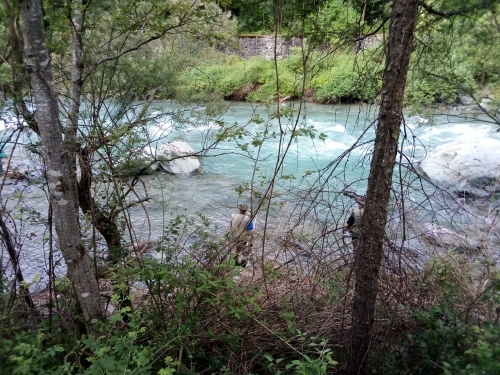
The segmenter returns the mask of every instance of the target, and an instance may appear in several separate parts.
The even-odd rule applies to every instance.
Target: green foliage
[[[96,337],[85,337],[81,340],[82,346],[82,351],[93,353],[86,360],[90,365],[81,373],[90,375],[97,374],[131,374],[136,373],[149,374],[153,374],[152,369],[155,359],[154,354],[156,350],[152,344],[147,342],[141,344],[141,338],[145,336],[147,329],[146,325],[142,322],[137,320],[135,314],[129,314],[129,309],[125,308],[111,316],[108,321],[109,327],[105,327],[111,334],[106,337],[94,338]],[[123,326],[123,317],[125,314],[129,316],[129,321],[126,326]]]
[[[275,24],[280,24],[282,32],[286,30],[289,35],[302,35],[302,24],[307,17],[314,17],[323,4],[328,3],[328,1],[320,0],[309,1],[299,0],[284,1],[258,0],[226,0],[221,2],[221,6],[225,9],[229,10],[237,19],[238,23],[238,30],[240,34],[249,33],[255,34],[264,33],[270,33],[274,31]]]
[[[205,326],[205,318],[211,316],[217,321],[248,319],[257,307],[254,303],[254,298],[249,295],[249,291],[236,286],[233,282],[233,274],[230,268],[221,266],[216,268],[213,272],[195,268],[193,264],[186,264],[185,266],[167,267],[166,272],[158,273],[154,282],[155,288],[165,300],[159,308],[162,315],[170,318],[160,330],[156,330],[158,338],[162,341],[172,342],[173,347],[185,347],[193,360],[201,362],[209,358],[211,363],[207,364],[214,370],[218,370],[218,361],[216,357],[210,358],[209,353],[205,352],[199,342],[204,336],[208,339],[215,339],[220,342],[220,346],[215,350],[238,349],[241,338],[234,334],[230,325],[217,335],[212,332],[218,327]],[[216,276],[219,272],[222,276]]]
[[[296,359],[292,359],[283,357],[275,358],[270,353],[265,353],[262,355],[266,361],[265,368],[267,372],[275,375],[282,374],[309,375],[321,375],[331,373],[333,367],[338,365],[338,362],[333,359],[331,349],[327,347],[327,340],[308,335],[293,327],[289,320],[293,318],[293,314],[284,314],[291,333],[295,333],[294,337],[287,338],[287,342],[293,345],[297,344],[301,346],[301,351],[295,350],[291,357],[299,357]]]
[[[476,375],[483,374],[488,375],[499,374],[500,366],[497,359],[500,354],[500,344],[498,340],[500,333],[500,326],[497,322],[485,321],[473,323],[467,323],[454,311],[444,306],[434,306],[425,311],[416,313],[423,329],[416,335],[411,337],[414,341],[420,353],[420,358],[416,367],[428,373],[443,373],[447,375]]]
[[[166,356],[163,366],[155,354],[158,350],[154,343],[140,340],[148,335],[146,325],[127,309],[123,309],[110,317],[102,331],[109,333],[100,337],[85,337],[72,343],[62,342],[55,332],[51,332],[40,328],[34,332],[27,329],[3,337],[0,349],[0,363],[3,373],[17,375],[29,375],[33,374],[48,375],[84,374],[91,375],[118,374],[154,374],[158,371],[169,374],[176,363]],[[123,321],[124,314],[129,317],[129,323],[124,326]],[[61,341],[52,344],[54,340]]]
[[[500,336],[500,325],[496,322],[485,322],[480,325],[469,327],[463,333],[463,341],[458,348],[464,352],[457,355],[450,354],[445,357],[443,361],[443,369],[445,375],[449,375],[453,374],[460,375],[491,375],[500,373],[500,364],[498,361],[500,354],[500,344],[498,339]]]
[[[327,373],[328,366],[336,365],[339,363],[332,359],[332,356],[328,349],[323,350],[319,350],[319,358],[313,359],[307,355],[303,354],[302,359],[298,360],[293,360],[288,364],[284,367],[288,370],[292,370],[293,374],[300,375],[322,375]]]
[[[200,66],[190,69],[181,75],[179,85],[176,90],[177,94],[182,92],[183,97],[189,97],[193,100],[202,100],[208,97],[231,97],[236,91],[250,89],[264,82],[264,76],[268,75],[272,68],[272,63],[258,58],[247,60],[232,57],[227,59],[227,64],[225,61],[212,65]]]
[[[119,271],[120,276],[135,280],[140,278],[149,288],[150,297],[147,304],[133,311],[128,307],[116,311],[103,323],[93,322],[102,325],[100,337],[85,337],[72,343],[61,341],[60,337],[48,331],[39,329],[35,336],[29,329],[13,332],[11,324],[9,330],[2,332],[2,344],[0,348],[0,363],[2,370],[12,374],[72,374],[77,373],[90,375],[105,374],[164,374],[183,373],[197,373],[205,371],[216,374],[226,363],[227,354],[240,350],[242,337],[237,323],[247,321],[259,311],[256,301],[258,293],[252,288],[238,286],[234,281],[237,273],[231,260],[205,269],[197,262],[185,259],[177,263],[171,255],[167,264],[153,259]],[[218,251],[216,247],[209,247],[211,241],[200,233],[200,240],[192,250],[192,255]],[[180,233],[184,220],[179,217],[174,219],[170,227],[171,241],[176,241],[175,232]],[[113,295],[110,302],[115,307],[120,301],[120,296]],[[181,362],[172,358],[180,358],[179,351],[186,353]],[[174,251],[179,247],[168,247],[161,251]],[[224,322],[222,327],[216,322]]]
[[[472,91],[474,88],[474,80],[471,71],[471,63],[466,57],[458,44],[454,48],[453,44],[457,44],[453,39],[451,42],[452,46],[446,35],[434,30],[425,41],[425,43],[420,43],[418,49],[412,56],[410,72],[407,81],[405,96],[407,102],[417,105],[429,105],[436,102],[445,102],[450,103],[456,100],[459,93],[466,91]]]
[[[250,93],[248,97],[248,101],[265,102],[271,102],[277,99],[279,94],[280,98],[286,97],[289,98],[301,98],[303,76],[302,69],[297,63],[301,56],[292,56],[286,59],[278,61],[277,65],[278,75],[278,79],[276,79],[276,69],[273,63],[268,63],[267,66],[269,68],[262,72],[259,81],[263,83],[257,90]]]
[[[304,95],[301,89],[304,82],[307,94],[314,93],[314,100],[321,102],[332,102],[373,101],[380,91],[384,59],[376,55],[369,56],[355,55],[345,52],[334,57],[318,58],[312,55],[308,56],[308,69],[315,67],[314,72],[308,70],[304,80],[304,73],[292,60],[299,61],[302,56],[297,54],[278,62],[278,81],[276,77],[275,67],[269,62],[253,59],[246,62],[240,61],[236,64],[226,63],[229,69],[219,63],[211,64],[201,69],[205,77],[198,76],[194,79],[198,95],[220,95],[226,98],[233,98],[259,102],[267,102],[282,98],[300,98]],[[413,53],[405,94],[406,104],[417,106],[428,106],[437,102],[453,103],[461,93],[475,94],[482,84],[494,99],[500,91],[499,74],[495,58],[500,52],[499,45],[498,12],[482,11],[478,19],[446,19],[434,24],[434,17],[423,15],[417,34],[416,49]],[[368,4],[358,1],[347,3],[333,0],[324,2],[321,7],[302,8],[293,21],[282,27],[291,31],[293,22],[301,25],[293,35],[301,35],[304,30],[310,46],[328,41],[333,45],[338,45],[364,31],[359,29],[369,24],[374,25],[389,14],[389,2],[382,0]],[[260,2],[259,8],[253,16],[246,12],[235,12],[241,25],[248,17],[254,17],[255,23],[265,24],[264,17],[270,17],[272,4]],[[230,1],[223,4],[233,10],[244,5],[238,1]],[[184,92],[192,80],[187,78],[179,91]],[[306,16],[304,24],[298,15],[305,11]],[[297,8],[297,2],[292,2],[287,9]],[[362,13],[367,24],[358,23]],[[244,29],[257,31],[256,27]],[[490,104],[496,109],[497,102]]]
[[[341,102],[364,101],[370,102],[375,99],[381,87],[382,72],[383,67],[375,61],[367,61],[362,57],[358,57],[353,54],[344,54],[331,59],[325,68],[312,80],[312,86],[315,91],[315,97],[318,102]]]
[[[308,15],[305,27],[305,34],[309,43],[315,44],[344,42],[359,34],[359,21],[361,17],[359,13],[352,7],[350,3],[342,0],[331,0],[326,2],[324,6],[321,7],[317,13],[313,13]]]
[[[381,358],[379,354],[374,354],[370,361],[380,374],[402,374],[415,373],[455,375],[483,374],[490,375],[499,373],[500,367],[496,359],[500,354],[500,344],[498,340],[500,329],[498,314],[494,309],[500,304],[500,279],[498,273],[491,274],[489,282],[478,296],[466,297],[466,292],[463,288],[467,288],[474,282],[469,278],[476,270],[456,266],[457,256],[450,259],[435,259],[429,264],[431,268],[423,271],[421,275],[422,281],[415,284],[423,293],[431,288],[434,303],[423,308],[401,306],[397,316],[412,327],[410,333],[399,338],[391,353]]]
[[[225,0],[221,2],[222,8],[229,11],[237,18],[238,26],[238,32],[241,33],[269,32],[273,30],[274,24],[274,14],[273,9],[274,5],[274,1],[270,0],[248,0],[244,1],[238,0]]]
[[[64,361],[64,357],[68,354],[68,348],[60,344],[47,344],[53,337],[50,333],[42,329],[32,332],[28,330],[17,330],[14,326],[10,326],[10,332],[3,332],[2,343],[0,346],[0,366],[4,374],[21,375],[41,374],[54,375],[73,374],[74,365],[70,362]]]
[[[358,0],[352,0],[353,7],[357,10],[359,14],[363,14],[365,22],[370,25],[375,25],[390,14],[391,10],[391,2],[388,0],[374,0],[370,1]]]
[[[363,57],[358,57],[353,54],[342,54],[334,58],[322,59],[321,54],[312,54],[304,67],[303,55],[298,51],[287,58],[278,61],[276,67],[274,62],[258,58],[254,58],[247,60],[231,59],[229,64],[216,64],[189,70],[179,78],[181,83],[176,91],[187,93],[196,100],[217,94],[222,97],[244,99],[255,102],[272,102],[278,98],[278,91],[280,98],[295,99],[302,98],[305,92],[315,91],[315,99],[320,102],[361,101],[373,101],[380,90],[381,82],[381,65],[375,62],[369,62]]]
[[[220,243],[214,242],[209,235],[211,230],[206,219],[202,215],[197,217],[201,221],[200,228],[196,232],[196,241],[190,244],[189,255],[180,255],[180,242],[185,233],[187,221],[185,217],[179,216],[173,218],[165,231],[164,241],[159,243],[160,261],[153,259],[142,262],[129,276],[146,284],[154,304],[138,308],[137,312],[147,323],[148,329],[145,333],[151,342],[162,343],[162,356],[179,358],[178,349],[185,353],[181,367],[192,369],[193,374],[205,369],[210,373],[218,372],[227,363],[224,359],[228,352],[239,350],[242,339],[238,332],[239,322],[246,322],[260,310],[256,303],[258,294],[255,288],[243,287],[234,282],[239,272],[234,266],[231,256],[221,259],[220,250]],[[215,344],[206,347],[205,342],[212,342]],[[222,327],[215,322],[224,322]]]

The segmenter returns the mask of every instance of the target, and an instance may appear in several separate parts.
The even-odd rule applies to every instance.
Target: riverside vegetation
[[[335,228],[340,228],[349,206],[342,193],[346,187],[368,185],[342,180],[342,161],[350,157],[349,151],[318,174],[318,181],[304,189],[302,176],[284,175],[280,169],[291,143],[304,137],[325,139],[312,128],[300,126],[300,101],[327,103],[382,102],[387,86],[386,46],[391,44],[389,19],[397,26],[397,6],[407,2],[301,1],[140,2],[131,0],[57,3],[7,0],[1,14],[3,55],[0,74],[5,100],[3,116],[12,126],[2,134],[2,145],[10,151],[22,145],[31,159],[48,166],[42,180],[20,175],[46,194],[48,210],[42,214],[19,192],[8,195],[2,179],[0,222],[2,249],[0,297],[0,371],[7,374],[315,374],[354,373],[349,358],[359,260]],[[384,247],[368,351],[359,373],[384,374],[499,374],[500,275],[498,271],[498,217],[494,211],[497,195],[467,202],[485,214],[484,245],[479,252],[442,248],[422,242],[417,249],[406,249],[407,226],[415,221],[409,181],[420,177],[400,162],[391,187],[391,215],[397,212],[399,235],[379,234]],[[217,124],[206,135],[204,149],[195,151],[200,158],[224,141],[233,141],[254,165],[253,178],[234,190],[264,217],[273,217],[256,237],[251,268],[236,267],[227,243],[212,235],[218,231],[204,214],[166,216],[163,234],[152,243],[140,243],[131,212],[139,207],[147,217],[151,198],[136,162],[156,140],[170,137],[170,131],[152,136],[148,130],[162,115],[153,106],[155,101],[171,99],[182,104],[168,112],[176,129]],[[437,104],[457,105],[467,97],[481,112],[460,112],[463,117],[485,115],[490,123],[498,125],[500,33],[496,1],[421,3],[403,100],[416,111],[427,113]],[[307,38],[307,45],[283,60],[245,59],[219,52],[215,45],[234,45],[238,33],[270,32]],[[35,295],[29,287],[38,280],[24,281],[21,260],[28,256],[29,222],[45,228],[41,243],[47,256],[46,290]],[[243,124],[227,124],[219,119],[226,99],[266,103],[278,125],[256,116],[252,121],[266,126],[264,131],[252,135]],[[273,175],[259,174],[259,149],[270,137],[281,140]],[[433,220],[441,216],[433,208],[453,211],[458,200],[439,199],[449,195],[436,187],[436,195],[424,197]],[[361,35],[382,33],[382,43],[355,53],[354,46]],[[152,207],[169,212],[168,198]],[[58,273],[62,257],[69,266],[64,276]],[[299,107],[273,106],[286,99]],[[282,193],[294,206],[284,208]],[[305,247],[307,264],[298,260]],[[286,234],[279,222],[288,223]]]
[[[385,58],[383,41],[372,45],[366,49],[356,50],[360,42],[352,42],[354,31],[345,26],[359,18],[355,9],[335,1],[328,2],[317,17],[315,29],[308,32],[305,50],[296,47],[291,56],[276,62],[257,57],[246,60],[234,55],[208,53],[201,63],[183,70],[175,84],[175,97],[203,99],[210,95],[219,95],[229,100],[244,100],[267,103],[287,99],[301,99],[323,103],[333,103],[374,102],[379,95],[382,83],[383,62]],[[405,104],[422,110],[422,106],[461,104],[461,96],[473,96],[479,105],[483,96],[491,99],[492,112],[497,111],[500,91],[499,72],[493,61],[500,53],[498,45],[498,28],[494,27],[495,17],[485,12],[477,22],[469,20],[446,20],[429,30],[427,24],[434,22],[432,15],[424,17],[419,26],[424,33],[421,42],[415,44],[415,50],[412,56],[405,94]],[[243,26],[254,23],[251,12],[242,16],[242,31],[259,31]],[[293,30],[284,29],[282,35],[285,39]],[[380,30],[379,38],[387,37]],[[367,34],[371,28],[365,25]]]

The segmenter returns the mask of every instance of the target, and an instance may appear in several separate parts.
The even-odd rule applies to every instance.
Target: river
[[[136,239],[157,241],[170,221],[178,215],[189,218],[200,226],[204,226],[204,219],[210,223],[209,232],[221,236],[239,203],[249,203],[254,209],[260,200],[251,198],[250,191],[264,191],[271,176],[278,169],[272,204],[268,210],[262,205],[256,224],[261,231],[268,211],[268,225],[276,224],[275,230],[285,231],[296,227],[300,219],[314,232],[324,232],[325,227],[341,227],[354,203],[341,194],[345,187],[362,195],[365,191],[374,136],[374,121],[378,112],[378,106],[360,105],[323,105],[308,103],[298,112],[298,103],[283,103],[280,108],[283,115],[280,124],[273,114],[277,109],[245,103],[231,103],[222,116],[207,118],[199,110],[181,118],[166,113],[172,113],[174,105],[169,103],[155,103],[153,110],[157,115],[154,125],[148,127],[151,148],[173,140],[185,140],[198,152],[212,143],[221,122],[228,124],[245,124],[245,133],[235,141],[220,141],[215,149],[207,150],[201,158],[202,169],[200,173],[173,176],[164,173],[153,176],[144,176],[141,183],[136,185],[137,194],[133,200],[148,195],[151,199],[131,210],[131,220]],[[453,112],[442,111],[429,118],[407,114],[402,129],[402,169],[407,185],[402,193],[408,201],[407,208],[414,207],[417,216],[434,215],[441,209],[431,199],[435,194],[436,188],[419,179],[406,168],[411,162],[417,165],[426,153],[439,145],[454,141],[470,142],[473,138],[486,137],[500,139],[496,127],[479,120],[468,120],[455,116]],[[25,277],[32,281],[45,274],[47,267],[47,231],[40,223],[48,215],[45,194],[39,186],[20,181],[7,181],[0,196],[4,205],[17,211],[19,239],[22,249],[20,257]],[[10,133],[12,119],[4,115],[0,123],[1,139],[5,140]],[[13,165],[27,159],[19,146],[12,154]],[[290,139],[291,129],[296,123],[304,135]],[[253,146],[251,141],[262,136],[267,130],[267,137],[260,147]],[[276,168],[277,156],[286,152],[281,168]],[[64,274],[64,262],[59,258],[59,275]],[[2,262],[7,265],[7,257],[3,249]],[[12,150],[10,142],[6,147],[7,154]],[[397,172],[394,179],[400,179]]]

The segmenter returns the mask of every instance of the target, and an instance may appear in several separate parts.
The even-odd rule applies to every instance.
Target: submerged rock
[[[482,246],[480,242],[459,234],[453,231],[435,224],[427,224],[426,231],[422,234],[426,241],[436,246],[446,248],[451,248],[464,251],[477,251],[482,249]]]

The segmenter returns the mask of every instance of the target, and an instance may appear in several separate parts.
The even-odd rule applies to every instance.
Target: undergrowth
[[[44,317],[38,324],[34,312],[26,311],[19,300],[11,311],[3,316],[1,332],[0,365],[7,374],[227,374],[327,374],[342,373],[345,367],[349,333],[352,286],[349,255],[345,255],[342,266],[336,261],[318,261],[326,272],[305,274],[293,265],[285,267],[268,263],[260,265],[256,258],[251,269],[236,267],[232,259],[208,237],[201,236],[196,246],[196,253],[206,255],[203,260],[186,257],[176,260],[175,254],[164,254],[168,263],[152,258],[142,258],[120,271],[121,278],[143,286],[132,291],[133,308],[111,309],[109,318],[102,328],[100,337],[78,336],[72,328],[75,315]],[[405,282],[397,283],[398,275],[387,271],[382,274],[374,337],[368,362],[373,374],[496,374],[500,370],[497,359],[500,354],[499,334],[500,278],[495,272],[489,272],[486,285],[477,275],[483,264],[471,262],[462,254],[439,256],[429,260],[422,271],[407,270]],[[112,295],[109,306],[118,306],[119,296]],[[173,251],[174,246],[160,247],[159,252]],[[7,296],[5,291],[2,301],[4,307]],[[385,284],[392,286],[389,294]]]

